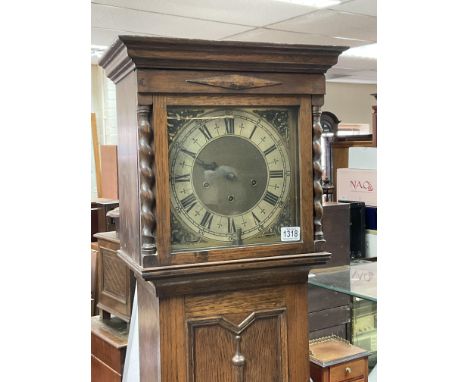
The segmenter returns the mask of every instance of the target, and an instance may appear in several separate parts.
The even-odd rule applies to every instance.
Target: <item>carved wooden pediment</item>
[[[221,75],[223,76],[218,76],[206,78],[187,80],[186,81],[190,83],[195,83],[204,85],[224,88],[228,89],[241,90],[278,85],[282,83],[280,82],[271,80],[248,76],[240,75]]]

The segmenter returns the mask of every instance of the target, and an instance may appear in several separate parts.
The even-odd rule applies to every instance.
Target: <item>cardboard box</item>
[[[370,206],[377,206],[377,174],[376,170],[364,169],[338,168],[337,171],[337,200],[339,201],[343,200],[350,201],[361,201]]]
[[[114,199],[118,199],[118,173],[117,150],[117,145],[100,145],[101,153],[101,172],[102,194],[102,198]]]

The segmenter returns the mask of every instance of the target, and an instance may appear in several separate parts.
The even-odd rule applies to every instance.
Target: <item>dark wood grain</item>
[[[98,358],[91,354],[91,382],[121,382],[122,378],[121,374],[118,373],[114,370],[110,368]]]
[[[269,285],[280,285],[305,281],[305,277],[298,278],[298,273],[297,269],[279,268],[281,269],[267,270],[260,269],[256,271],[244,271],[242,275],[239,275],[234,272],[228,272],[219,275],[208,277],[204,276],[186,277],[180,277],[158,280],[157,285],[160,291],[161,296],[174,296],[183,295],[189,293],[207,293],[221,290],[229,290],[244,289]],[[222,288],[216,286],[213,282],[224,282]],[[300,273],[304,273],[307,267],[303,267]]]
[[[330,381],[342,381],[346,379],[348,380],[353,379],[357,377],[365,377],[365,381],[367,378],[367,365],[364,359],[352,361],[336,366],[330,367]]]
[[[247,75],[246,73],[240,74],[233,74],[235,73],[225,74],[211,75],[207,77],[200,78],[200,74],[198,72],[196,78],[188,79],[184,81],[193,84],[199,84],[212,87],[233,90],[243,90],[281,85],[281,82],[252,75]]]
[[[105,364],[110,368],[118,373],[122,373],[123,369],[125,353],[125,345],[121,351],[113,344],[109,342],[105,339],[96,335],[91,335],[91,345],[92,353],[97,357]]]
[[[139,351],[140,381],[151,381],[158,382],[167,381],[161,378],[161,350],[159,300],[152,284],[137,277],[138,305]]]
[[[97,213],[97,226],[92,230],[93,234],[99,232],[106,232],[115,230],[115,225],[110,222],[106,217],[108,212],[114,209],[119,206],[119,201],[114,199],[100,198],[96,198],[91,202],[92,216]],[[96,240],[93,236],[92,241]],[[96,224],[95,220],[93,224]],[[93,218],[96,219],[96,217]]]
[[[121,302],[125,303],[126,294],[125,296],[126,282],[125,275],[126,267],[115,254],[115,251],[110,251],[102,247],[101,252],[102,268],[106,270],[103,273],[101,293],[112,295]]]
[[[350,305],[345,305],[337,307],[334,308],[326,309],[311,313],[310,312],[308,316],[309,326],[309,330],[311,331],[323,329],[327,327],[340,325],[349,323],[351,319],[351,312]]]
[[[278,95],[291,94],[323,94],[325,87],[325,78],[319,74],[292,74],[276,73],[232,72],[227,73],[219,71],[211,71],[200,73],[199,71],[187,70],[182,71],[178,70],[159,70],[155,71],[145,70],[141,70],[137,72],[139,91],[142,93],[177,93],[181,92],[199,95],[208,94],[237,94],[241,92],[243,94],[274,94]],[[277,84],[273,86],[260,86],[252,88],[236,89],[205,85],[195,82],[198,77],[200,80],[233,75],[241,75],[249,78],[253,77],[257,79],[270,81]]]
[[[99,233],[95,235],[98,240],[99,249],[98,256],[98,288],[96,296],[97,306],[101,311],[101,316],[108,317],[112,314],[127,322],[130,322],[135,286],[135,279],[132,273],[125,263],[117,255],[117,251],[120,247],[120,243],[115,231],[111,232]]]
[[[188,363],[188,350],[186,326],[185,307],[184,305],[185,297],[174,297],[167,299],[160,299],[160,320],[161,342],[161,365],[162,381],[187,381]]]
[[[119,126],[118,137],[118,159],[120,210],[120,232],[121,250],[129,257],[139,264],[141,263],[140,212],[139,181],[138,166],[137,100],[136,81],[136,77],[134,73],[129,75],[116,87],[117,117]]]
[[[310,285],[308,287],[308,312],[315,312],[331,308],[348,305],[350,304],[351,300],[350,296],[343,293],[328,290],[324,288]]]
[[[109,321],[103,321],[98,316],[91,318],[91,378],[92,382],[108,382],[121,381],[123,370],[126,352],[128,333],[126,324],[116,318]]]
[[[313,184],[311,175],[313,171],[312,154],[312,130],[311,126],[312,118],[311,110],[312,106],[310,97],[301,97],[301,105],[299,113],[299,126],[300,168],[301,200],[301,215],[302,239],[304,244],[303,251],[310,252],[314,252],[314,238],[313,234],[314,230],[313,221],[315,213],[313,206]]]
[[[95,242],[97,240],[94,238],[94,234],[98,232],[99,232],[99,211],[100,209],[96,207],[92,207],[91,210],[91,242]]]
[[[244,313],[245,319],[245,312],[252,312],[259,308],[259,301],[262,310],[274,310],[283,307],[285,304],[283,288],[260,288],[255,291],[250,290],[247,294],[253,297],[250,299],[244,299],[246,295],[244,291],[237,291],[198,295],[189,297],[186,302],[186,306],[185,310],[187,315],[191,318],[211,317],[215,315],[230,315]]]
[[[281,311],[275,316],[265,312],[265,316],[260,315],[243,331],[239,330],[239,353],[236,352],[236,334],[215,322],[205,322],[197,326],[192,332],[193,358],[191,365],[191,381],[204,381],[208,382],[229,381],[237,382],[246,381],[268,382],[278,380],[287,381],[287,351],[282,345],[282,337],[286,335],[284,325],[285,317]],[[233,359],[236,353],[242,356],[244,365],[239,369],[233,363]],[[258,343],[262,344],[263,351],[258,352]]]
[[[288,355],[291,350],[288,346],[286,317],[293,313],[293,308],[287,298],[291,286],[264,288],[242,292],[237,291],[190,297],[186,302],[186,313],[188,317],[190,342],[193,347],[191,366],[194,381],[212,381],[227,380],[240,381],[235,376],[241,372],[245,381],[288,381],[288,371],[290,367]],[[240,371],[235,368],[231,361],[235,353],[236,335],[240,337],[240,351],[245,360],[245,367]],[[197,347],[202,343],[204,349],[210,349],[208,355],[200,353]],[[217,369],[218,378],[213,379],[209,371]],[[221,365],[217,366],[214,362],[223,354]],[[260,342],[262,346],[262,352],[257,348]],[[212,338],[221,338],[219,343]],[[222,376],[227,379],[218,379]]]
[[[318,268],[338,266],[349,265],[351,260],[350,237],[350,205],[346,203],[325,202],[323,206],[323,210],[322,227],[324,235],[327,239],[324,249],[332,254],[330,261],[326,264],[314,266],[314,268]]]
[[[167,121],[166,98],[162,96],[156,96],[153,101],[154,105],[153,112],[153,123],[155,127],[155,152],[157,159],[155,165],[156,176],[157,180],[156,195],[156,199],[157,207],[156,211],[157,221],[161,223],[157,227],[158,262],[163,264],[169,262],[170,242],[171,235],[170,222],[169,164],[168,153],[169,147],[167,129]]]
[[[156,240],[155,236],[156,222],[156,218],[154,213],[155,209],[155,192],[154,188],[155,184],[154,161],[154,147],[153,143],[154,137],[153,129],[151,125],[151,106],[144,105],[138,107],[137,111],[138,121],[138,135],[139,149],[138,153],[140,196],[141,222],[141,253],[144,255],[156,255]]]
[[[289,367],[288,369],[289,381],[307,381],[309,373],[308,362],[308,353],[307,314],[307,283],[289,285],[287,291],[286,298],[288,309],[287,331],[288,355],[288,361]]]
[[[288,44],[254,43],[248,42],[192,40],[168,38],[129,36],[119,36],[117,41],[113,44],[98,63],[105,68],[107,76],[115,82],[119,81],[135,69],[166,69],[219,70],[265,72],[311,73],[322,74],[337,63],[338,55],[348,48],[340,46],[327,46]]]
[[[190,382],[197,382],[201,381],[212,382],[222,381],[231,382],[238,382],[231,360],[235,353],[236,346],[234,336],[222,327],[216,326],[206,326],[198,328],[193,335],[193,343],[194,343],[192,364],[190,366],[190,371],[191,375]]]

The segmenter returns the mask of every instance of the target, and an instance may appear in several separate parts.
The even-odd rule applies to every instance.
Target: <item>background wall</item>
[[[377,169],[377,148],[371,147],[349,147],[348,166],[349,168],[364,169]]]
[[[375,104],[375,99],[369,94],[377,92],[377,86],[373,84],[357,84],[347,83],[327,82],[326,87],[325,103],[322,110],[333,112],[344,123],[362,123],[371,124],[371,106]],[[115,100],[115,87],[113,83],[107,79],[102,69],[97,65],[91,65],[92,101],[91,108],[92,112],[96,113],[99,141],[100,144],[117,144],[117,130]],[[96,196],[96,189],[93,157],[91,167],[92,178],[91,191],[92,197]],[[372,164],[367,168],[374,168]],[[356,153],[358,157],[361,153]]]
[[[344,123],[365,123],[371,125],[371,106],[376,104],[376,100],[369,94],[377,92],[377,85],[373,84],[360,84],[346,83],[326,82],[326,92],[324,105],[321,111],[329,111],[333,113]]]
[[[97,65],[91,65],[91,112],[96,114],[96,120],[99,145],[117,145],[118,140],[117,133],[116,104],[116,100],[115,85],[106,77],[102,68]],[[91,150],[91,198],[97,197],[96,179],[93,150]]]

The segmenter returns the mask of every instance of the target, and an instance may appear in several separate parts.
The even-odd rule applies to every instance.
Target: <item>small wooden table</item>
[[[108,320],[102,320],[99,316],[91,317],[91,382],[120,382],[122,378],[128,338],[127,324],[123,321],[117,318],[112,318]]]
[[[331,336],[315,340],[309,342],[310,375],[313,382],[368,382],[368,352],[365,350],[353,345],[342,339],[336,336]]]

